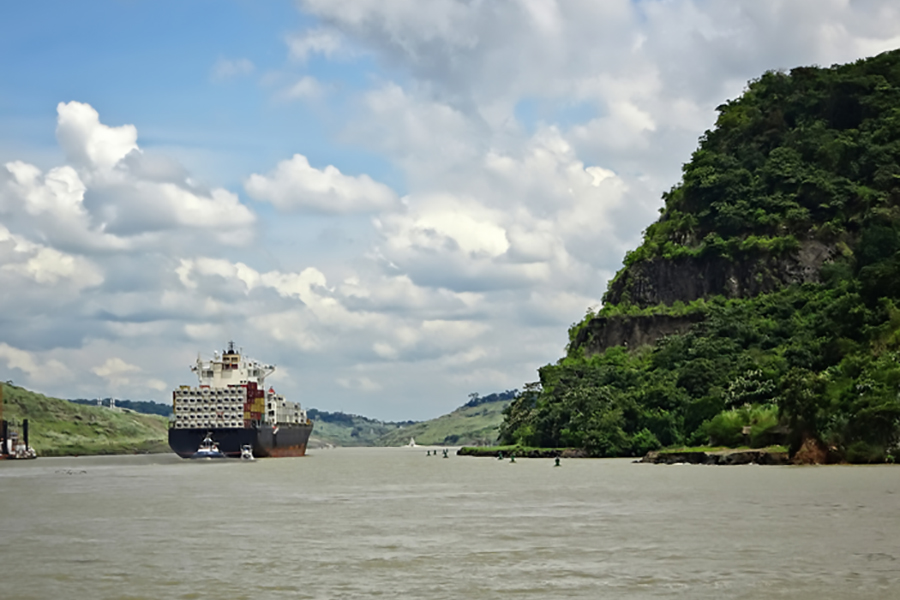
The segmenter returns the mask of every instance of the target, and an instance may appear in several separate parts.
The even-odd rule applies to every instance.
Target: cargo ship
[[[221,353],[215,352],[212,360],[204,361],[198,355],[197,362],[191,368],[198,378],[198,386],[182,385],[173,391],[173,415],[170,419],[168,434],[169,447],[182,458],[192,458],[205,438],[210,437],[224,455],[231,457],[241,457],[243,446],[250,446],[255,457],[304,456],[313,425],[299,403],[287,401],[271,387],[265,388],[265,378],[275,371],[275,367],[244,357],[230,341],[227,349]]]

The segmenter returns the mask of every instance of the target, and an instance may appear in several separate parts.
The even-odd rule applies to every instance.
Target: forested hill
[[[714,128],[706,132],[683,172],[682,180],[664,195],[660,219],[646,229],[642,245],[625,256],[624,266],[609,284],[602,309],[572,326],[566,357],[539,370],[540,382],[527,386],[507,411],[501,434],[503,442],[542,446],[575,446],[606,456],[637,455],[661,446],[707,444],[761,446],[786,440],[796,461],[880,462],[897,456],[900,372],[900,52],[894,51],[847,65],[764,73],[739,97],[720,106]]]
[[[516,389],[482,396],[476,393],[470,394],[468,402],[450,413],[430,420],[419,422],[413,421],[387,422],[340,412],[328,412],[309,408],[308,415],[316,423],[313,433],[316,443],[344,446],[395,446],[406,445],[413,437],[420,445],[489,445],[496,442],[503,410],[516,395]]]

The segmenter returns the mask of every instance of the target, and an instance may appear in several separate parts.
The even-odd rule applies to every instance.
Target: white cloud
[[[36,353],[25,351],[0,341],[0,360],[4,360],[8,368],[20,371],[29,377],[44,381],[50,384],[64,381],[72,376],[72,372],[64,363],[55,359],[40,360]]]
[[[339,53],[343,46],[340,34],[334,31],[320,28],[305,31],[299,34],[288,36],[286,40],[291,58],[305,63],[312,54],[318,54],[330,57]]]
[[[342,377],[337,379],[336,383],[341,386],[350,390],[365,392],[376,392],[382,390],[382,386],[368,377],[364,376],[354,376],[350,377]]]
[[[84,257],[67,254],[55,249],[31,242],[20,236],[11,234],[4,226],[0,224],[0,273],[19,275],[44,286],[53,287],[64,282],[75,290],[79,290],[99,285],[105,280],[99,266]],[[18,287],[10,281],[4,281],[0,277],[0,285],[9,290],[13,290]]]
[[[57,137],[68,158],[77,165],[101,169],[110,169],[130,152],[137,149],[137,129],[132,125],[125,125],[118,127],[110,127],[100,123],[98,112],[88,104],[73,101],[68,103],[60,102],[57,107],[58,116]]]
[[[156,393],[163,392],[168,389],[166,383],[158,379],[146,375],[141,367],[129,363],[118,357],[113,357],[107,359],[102,365],[91,368],[90,371],[105,381],[106,390],[117,393],[132,392],[136,389],[144,389]]]
[[[137,129],[132,125],[110,127],[100,122],[98,113],[89,105],[76,102],[59,103],[57,137],[73,164],[55,167],[44,173],[37,167],[20,161],[7,162],[0,170],[0,211],[10,214],[26,233],[85,252],[134,250],[165,246],[184,230],[208,230],[209,236],[231,245],[246,244],[254,233],[255,216],[233,193],[221,188],[205,189],[193,183],[175,161],[154,155],[146,156],[137,145]]]
[[[250,196],[256,200],[269,202],[281,210],[310,210],[327,213],[342,213],[385,210],[395,206],[398,201],[397,195],[387,186],[374,180],[367,175],[352,176],[342,174],[338,168],[330,165],[321,170],[312,167],[305,156],[296,153],[291,159],[279,162],[275,170],[267,176],[252,174],[245,183],[245,188]]]
[[[309,76],[304,76],[284,90],[280,96],[286,100],[320,100],[326,93],[326,87],[321,84],[316,78]]]
[[[136,373],[142,371],[139,367],[127,363],[120,358],[115,357],[108,359],[103,365],[93,368],[92,372],[101,377],[109,380],[124,383],[128,383],[127,375],[130,373]]]
[[[231,59],[219,58],[212,68],[211,75],[211,79],[217,82],[221,82],[252,74],[256,68],[253,62],[246,58],[236,59]]]

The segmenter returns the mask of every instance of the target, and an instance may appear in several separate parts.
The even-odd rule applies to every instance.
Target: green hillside
[[[454,445],[487,446],[495,444],[498,438],[500,424],[503,420],[503,410],[509,405],[510,399],[503,399],[483,403],[473,406],[466,405],[438,418],[413,424],[385,435],[378,440],[378,445],[387,446],[398,446],[408,444],[413,437],[418,445]]]
[[[704,134],[679,183],[663,196],[665,204],[658,221],[646,229],[642,245],[625,256],[624,267],[609,284],[602,310],[571,326],[566,357],[539,369],[539,381],[526,387],[510,408],[501,431],[501,441],[531,446],[583,448],[595,456],[639,455],[662,446],[713,444],[729,446],[787,443],[796,462],[880,462],[900,458],[900,109],[900,50],[847,65],[796,68],[788,72],[769,72],[749,83],[743,95],[720,106],[715,127]]]
[[[496,442],[500,424],[503,419],[502,411],[516,395],[516,389],[482,396],[472,393],[468,402],[451,413],[426,421],[385,422],[357,415],[309,409],[308,413],[315,425],[310,441],[311,447],[327,444],[338,446],[399,446],[408,444],[413,437],[419,445],[489,445]]]
[[[45,396],[5,382],[2,386],[3,398],[3,417],[8,421],[20,423],[26,417],[29,421],[29,442],[40,456],[48,456],[166,452],[170,451],[167,442],[167,419],[159,416],[141,414],[126,410],[116,411],[101,407],[80,405],[68,401]]]
[[[413,424],[413,421],[401,422],[385,422],[361,416],[339,412],[331,412],[309,409],[308,416],[315,423],[310,442],[311,446],[330,444],[336,446],[376,446],[381,437],[400,428]]]

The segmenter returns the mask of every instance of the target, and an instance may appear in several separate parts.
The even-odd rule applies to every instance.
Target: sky
[[[722,104],[767,70],[848,62],[900,47],[900,5],[890,0],[275,0],[95,0],[84,2],[38,0],[0,3],[0,379],[57,397],[170,401],[173,387],[195,383],[189,365],[234,341],[248,356],[278,366],[267,383],[304,406],[386,420],[427,419],[452,411],[474,394],[517,389],[537,379],[537,368],[564,356],[568,327],[599,307],[607,284],[662,207],[661,194],[679,182],[680,172]]]

